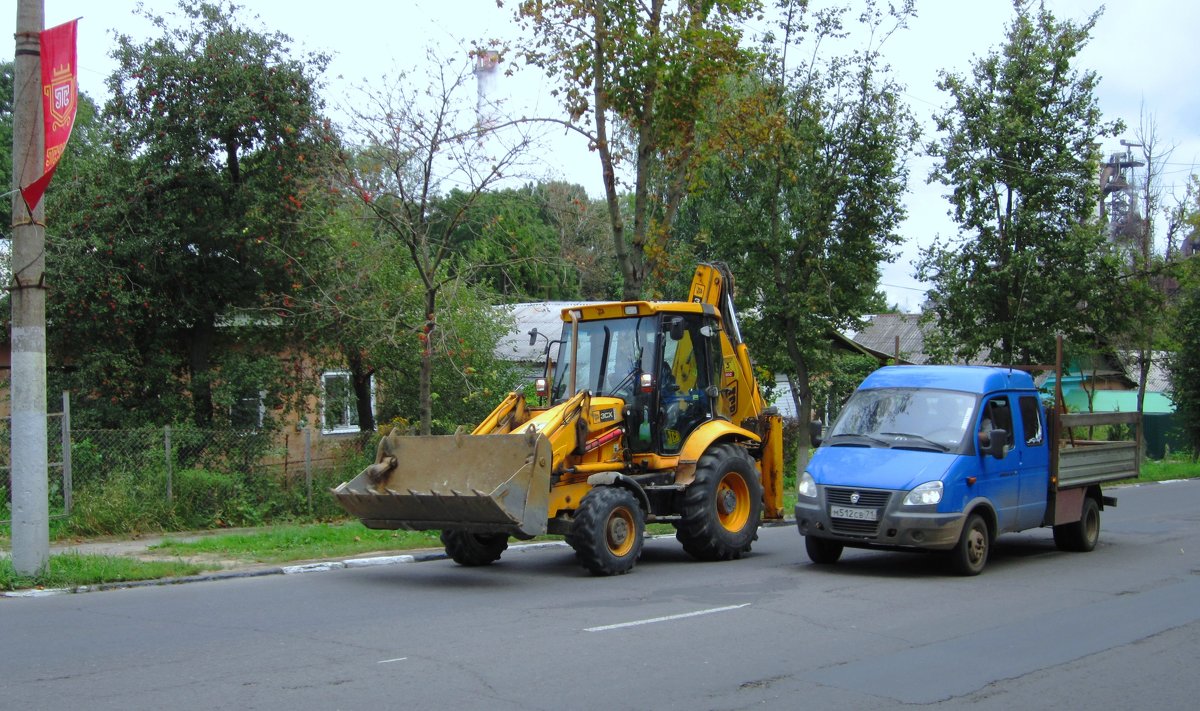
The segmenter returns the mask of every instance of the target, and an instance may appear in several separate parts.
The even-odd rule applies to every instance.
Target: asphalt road
[[[1058,553],[1047,529],[999,538],[987,571],[977,578],[955,578],[932,556],[847,550],[838,566],[811,566],[794,527],[764,529],[752,555],[741,561],[708,564],[691,561],[671,538],[650,540],[633,574],[598,579],[581,570],[568,548],[511,549],[498,564],[482,569],[460,568],[448,560],[0,601],[0,709],[358,709],[669,709],[969,707],[973,709],[1108,708],[1193,708],[1200,689],[1200,480],[1112,490],[1121,504],[1102,513],[1101,544],[1089,554]]]

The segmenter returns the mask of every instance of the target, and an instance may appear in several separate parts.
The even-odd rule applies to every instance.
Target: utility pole
[[[44,260],[45,229],[43,199],[30,212],[18,190],[12,197],[12,282],[9,286],[12,306],[11,380],[12,563],[15,573],[32,576],[46,570],[49,560],[49,537],[46,402],[46,352]],[[16,187],[26,186],[43,175],[44,141],[42,114],[42,87],[39,34],[44,26],[44,0],[18,0],[14,54],[13,137],[13,176]]]

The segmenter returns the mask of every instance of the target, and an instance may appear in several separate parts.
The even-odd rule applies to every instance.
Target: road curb
[[[281,575],[293,575],[326,571],[424,562],[449,558],[444,551],[348,559],[337,561],[328,561],[245,570],[216,571],[199,575],[136,581],[115,582],[64,588],[41,589],[0,592],[0,597],[11,598],[33,598],[134,588],[175,585],[190,583]],[[509,546],[509,550],[528,550],[566,546],[566,542],[539,542]]]

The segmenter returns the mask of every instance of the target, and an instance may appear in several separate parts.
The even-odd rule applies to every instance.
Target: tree
[[[1194,256],[1178,261],[1175,265],[1178,276],[1178,288],[1169,312],[1169,329],[1174,341],[1168,353],[1166,364],[1171,384],[1171,397],[1193,460],[1200,458],[1200,262]],[[1189,183],[1186,196],[1173,212],[1172,223],[1182,231],[1190,232],[1193,240],[1200,231],[1200,177],[1193,175]]]
[[[357,113],[354,128],[362,147],[342,166],[346,190],[371,214],[374,230],[387,251],[383,259],[403,262],[418,282],[419,308],[392,313],[382,337],[392,342],[420,343],[420,363],[417,381],[421,434],[429,434],[432,428],[435,361],[446,353],[439,345],[439,314],[445,306],[455,307],[445,297],[452,293],[462,295],[464,307],[479,302],[471,296],[471,274],[455,248],[470,215],[486,193],[516,166],[531,142],[510,123],[477,122],[467,67],[431,59],[434,70],[423,92],[404,77],[384,83],[390,90],[364,97],[369,107]]]
[[[1081,24],[1057,21],[1043,5],[1014,0],[1015,15],[1001,49],[975,61],[969,78],[941,71],[938,87],[950,95],[951,105],[934,118],[941,137],[926,146],[930,154],[941,161],[929,178],[950,187],[951,213],[961,232],[958,240],[940,240],[921,254],[917,276],[933,284],[930,296],[937,329],[925,343],[939,357],[970,360],[989,350],[991,362],[1026,363],[1053,361],[1055,334],[1063,334],[1069,342],[1124,329],[1130,306],[1119,263],[1096,220],[1098,159],[1096,141],[1121,129],[1120,122],[1103,123],[1095,95],[1098,78],[1094,72],[1076,70],[1072,62],[1086,43],[1100,12]]]
[[[799,44],[808,25],[804,2],[787,5],[766,81],[731,80],[712,120],[706,123],[707,139],[720,147],[706,163],[702,178],[705,188],[684,205],[685,221],[691,221],[698,257],[722,259],[737,264],[738,304],[744,315],[744,328],[758,365],[789,376],[801,424],[798,466],[806,464],[813,380],[823,379],[834,366],[829,332],[856,324],[861,314],[883,307],[877,293],[880,264],[894,257],[907,174],[903,159],[917,137],[915,123],[881,61],[880,46],[893,29],[903,26],[912,9],[904,6],[894,14],[880,13],[872,5],[864,17],[869,39],[863,50],[794,67],[786,65],[787,50]],[[816,41],[842,33],[845,8],[819,13],[814,19]]]
[[[760,4],[754,0],[679,0],[670,6],[663,0],[632,4],[621,0],[526,0],[518,4],[516,17],[534,32],[534,44],[525,59],[559,81],[556,93],[568,115],[567,124],[585,137],[599,156],[615,253],[624,280],[623,299],[640,299],[649,264],[664,253],[677,209],[687,191],[695,162],[701,152],[695,130],[709,98],[727,75],[740,73],[751,65],[752,55],[738,46],[742,35],[736,24],[757,14]],[[621,168],[632,163],[632,230],[628,229],[619,194]],[[661,186],[657,194],[651,194],[654,184]]]
[[[303,253],[316,237],[303,225],[307,210],[322,210],[328,193],[321,169],[333,144],[324,126],[316,80],[326,61],[323,56],[292,57],[286,36],[252,31],[238,23],[234,6],[189,0],[181,3],[180,28],[161,17],[149,16],[161,35],[141,43],[120,35],[113,51],[118,65],[108,82],[112,96],[103,113],[108,148],[85,163],[70,185],[72,211],[61,239],[52,242],[56,294],[51,347],[57,359],[76,366],[66,377],[112,421],[126,423],[138,414],[172,422],[185,407],[196,425],[208,427],[219,413],[213,387],[220,389],[218,326],[249,312],[249,319],[265,319],[264,307],[297,288],[293,262],[282,255]],[[244,383],[254,393],[267,385]]]

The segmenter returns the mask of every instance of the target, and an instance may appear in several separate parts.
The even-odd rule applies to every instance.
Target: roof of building
[[[513,361],[530,363],[544,361],[546,345],[560,336],[563,322],[561,314],[564,309],[587,305],[595,302],[577,301],[545,301],[539,302],[504,305],[496,307],[505,311],[513,320],[514,328],[499,340],[494,351],[497,358]],[[529,331],[536,328],[539,334],[532,346],[529,342]]]

